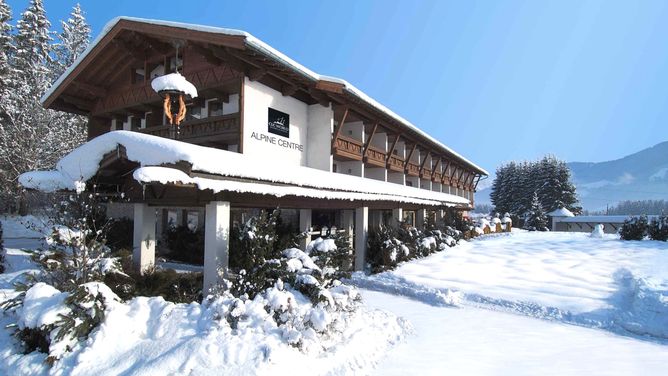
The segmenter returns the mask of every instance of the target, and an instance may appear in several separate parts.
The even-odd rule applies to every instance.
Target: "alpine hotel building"
[[[241,31],[178,23],[121,17],[111,21],[83,55],[68,69],[42,98],[44,107],[88,116],[88,142],[61,160],[56,170],[25,173],[19,181],[27,188],[51,191],[95,186],[96,192],[124,197],[134,219],[134,264],[140,269],[154,263],[156,239],[168,223],[196,222],[205,229],[204,288],[217,283],[217,269],[227,267],[230,225],[232,220],[242,220],[255,209],[280,207],[302,230],[327,227],[348,233],[355,247],[354,266],[357,271],[363,268],[368,228],[382,224],[393,225],[400,219],[420,225],[429,213],[438,216],[448,207],[471,210],[477,183],[487,172],[364,94],[346,81],[314,73],[249,34]],[[178,71],[197,91],[196,97],[185,97],[185,117],[178,127],[171,125],[166,115],[163,97],[152,88],[153,79]]]

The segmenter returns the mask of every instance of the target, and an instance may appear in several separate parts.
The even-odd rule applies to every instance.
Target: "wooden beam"
[[[449,168],[451,163],[450,160],[446,160],[446,163],[443,169],[443,175],[442,173],[441,183],[444,184],[445,184],[446,177],[448,177],[448,185],[449,183],[449,177],[448,168]]]
[[[425,164],[428,158],[430,157],[431,153],[430,151],[427,151],[427,153],[423,161],[421,162],[420,167],[419,173],[421,174],[423,170]]]
[[[60,98],[67,103],[69,103],[75,105],[75,106],[85,110],[90,111],[94,107],[94,103],[86,99],[64,94],[60,96]]]
[[[400,134],[397,134],[395,139],[393,143],[391,148],[389,149],[387,159],[386,168],[389,168],[390,162],[390,156],[392,156],[398,142],[401,136]]]
[[[475,184],[473,189],[474,193],[477,189],[477,187],[481,179],[482,175],[477,175],[477,180],[476,178]]]
[[[294,95],[297,92],[298,88],[296,85],[293,85],[285,84],[281,86],[281,92],[283,96],[290,96]]]
[[[347,117],[349,109],[345,107],[341,118],[339,121],[334,133],[334,136],[332,142],[332,146],[333,148],[336,143],[336,141],[340,135],[341,131]]]
[[[197,43],[190,43],[189,45],[194,52],[202,56],[209,63],[215,65],[221,65],[224,61],[214,55],[212,51],[204,47]]]
[[[266,69],[260,68],[253,68],[248,71],[248,76],[251,82],[252,81],[256,81],[261,79],[268,73]]]
[[[377,122],[375,122],[371,133],[366,143],[364,144],[363,149],[362,155],[365,156],[368,149],[377,130],[379,123]]]
[[[411,151],[406,159],[406,163],[407,165],[410,161],[413,154],[417,147],[417,143],[414,143],[412,148]]]
[[[432,169],[431,177],[433,180],[434,175],[438,168],[440,163],[441,163],[441,158],[438,158],[436,164],[434,165]]]
[[[96,97],[104,97],[108,94],[107,90],[101,87],[87,83],[78,81],[73,81],[72,84],[78,89],[86,92]]]

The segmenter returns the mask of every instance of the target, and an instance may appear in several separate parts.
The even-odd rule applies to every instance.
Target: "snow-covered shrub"
[[[371,272],[375,273],[394,268],[399,262],[409,258],[411,252],[408,246],[398,239],[399,236],[397,231],[394,227],[386,226],[382,226],[369,232],[367,252],[366,257],[366,261],[371,267]]]
[[[15,336],[23,341],[25,353],[37,350],[50,354],[47,360],[51,363],[76,346],[80,338],[84,338],[104,320],[105,310],[111,305],[121,301],[104,283],[92,282],[80,285],[72,292],[62,292],[47,283],[38,282],[25,292],[22,305],[17,309],[17,320]]]
[[[648,234],[651,240],[668,241],[668,216],[662,215],[657,218],[654,218],[651,222],[648,227]]]
[[[329,287],[331,281],[349,277],[353,250],[347,234],[343,233],[333,233],[325,237],[321,237],[316,239],[307,245],[306,252],[320,268],[323,274],[323,277],[327,279],[324,286]]]
[[[3,241],[3,232],[2,223],[0,220],[0,273],[4,273],[5,268],[4,264],[5,260],[5,253]]]
[[[188,226],[181,225],[173,227],[169,226],[165,231],[165,237],[167,246],[170,250],[169,257],[174,260],[180,261],[192,264],[203,265],[204,259],[204,229],[200,227],[193,230]]]
[[[620,237],[623,240],[642,240],[647,233],[648,227],[648,221],[647,216],[642,215],[644,216],[632,217],[624,221],[624,223],[619,231]]]

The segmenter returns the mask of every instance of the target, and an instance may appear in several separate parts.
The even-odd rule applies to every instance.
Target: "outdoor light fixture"
[[[173,129],[174,133],[172,138],[178,138],[180,133],[180,123],[185,119],[186,113],[186,107],[185,103],[186,97],[194,98],[197,97],[197,90],[193,84],[186,80],[178,71],[178,51],[181,44],[175,44],[176,50],[176,61],[175,72],[157,77],[151,81],[151,86],[163,99],[163,107],[165,115],[169,121],[169,124],[174,126]]]

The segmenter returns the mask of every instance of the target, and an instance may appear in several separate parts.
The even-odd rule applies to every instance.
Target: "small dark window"
[[[408,186],[412,187],[413,185],[412,181],[406,181],[406,186]]]
[[[133,71],[133,76],[132,83],[143,83],[145,80],[145,72],[143,68],[135,68]]]
[[[141,117],[137,116],[132,116],[131,119],[131,126],[132,130],[137,130],[141,128]]]
[[[186,115],[186,121],[200,119],[201,117],[201,107],[198,105],[194,105],[190,106],[187,106]]]
[[[223,102],[219,101],[212,101],[210,102],[209,103],[209,116],[222,116],[223,114]]]

